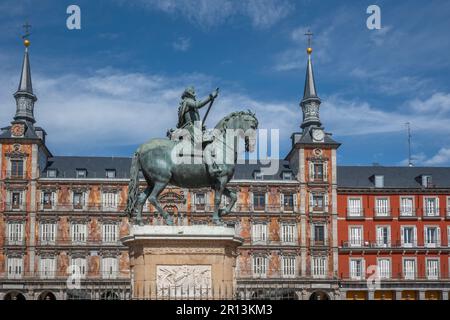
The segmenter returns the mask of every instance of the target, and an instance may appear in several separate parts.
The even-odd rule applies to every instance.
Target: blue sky
[[[0,0],[0,125],[7,125],[12,118],[15,108],[12,94],[16,89],[23,52],[20,37],[25,19],[33,25],[30,52],[34,88],[39,100],[35,107],[36,122],[47,130],[49,147],[55,155],[86,155],[129,156],[139,144],[154,136],[164,136],[167,129],[175,125],[179,97],[184,87],[193,84],[200,96],[205,96],[216,87],[221,87],[221,92],[208,120],[209,126],[231,111],[250,108],[256,112],[262,128],[280,128],[280,156],[284,157],[290,147],[289,134],[300,129],[301,111],[298,105],[303,93],[306,60],[304,32],[309,28],[315,33],[313,59],[318,93],[322,100],[321,117],[324,126],[342,145],[338,153],[340,164],[362,164],[404,165],[407,154],[407,140],[405,122],[411,122],[413,138],[412,151],[415,165],[450,166],[450,42],[448,36],[450,28],[450,1],[363,1],[224,0],[48,1],[22,1]],[[66,25],[66,7],[75,3],[81,7],[81,30],[67,30]],[[382,30],[366,29],[366,8],[372,4],[380,5]]]

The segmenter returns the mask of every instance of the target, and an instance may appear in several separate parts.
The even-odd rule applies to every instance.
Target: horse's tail
[[[139,171],[140,167],[139,156],[138,150],[134,155],[132,161],[130,172],[130,180],[128,188],[128,195],[126,211],[130,217],[132,216],[137,202],[139,191]]]

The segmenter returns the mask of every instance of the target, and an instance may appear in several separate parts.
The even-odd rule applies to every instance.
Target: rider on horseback
[[[200,118],[199,109],[210,103],[210,107],[214,100],[218,95],[218,89],[211,93],[208,98],[201,101],[197,101],[194,87],[191,86],[186,88],[181,97],[181,101],[178,110],[178,120],[177,129],[185,129],[189,132],[194,143],[200,142],[203,150],[205,145],[212,142],[213,138],[206,132],[206,128]],[[213,156],[209,152],[205,152],[206,162],[211,175],[214,176],[218,174],[221,170],[216,163]],[[201,124],[201,134],[197,134],[198,130],[193,129],[197,124]]]

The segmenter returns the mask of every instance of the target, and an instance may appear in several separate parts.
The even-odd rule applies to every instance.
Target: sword
[[[208,115],[213,103],[215,99],[216,98],[213,98],[210,103],[206,112],[202,121],[202,126],[203,126]],[[217,93],[219,90],[219,88],[216,88]]]

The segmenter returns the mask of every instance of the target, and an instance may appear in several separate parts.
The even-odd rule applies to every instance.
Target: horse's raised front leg
[[[236,192],[233,191],[226,187],[225,186],[223,193],[230,201],[229,203],[221,213],[221,215],[225,215],[231,212],[232,209],[237,200],[237,197]]]
[[[221,224],[220,210],[220,206],[223,192],[224,192],[225,184],[224,182],[219,180],[214,187],[215,192],[214,197],[214,210],[212,219],[215,224]]]
[[[158,211],[162,216],[165,221],[166,221],[167,225],[172,225],[173,221],[169,214],[166,212],[164,210],[161,206],[158,200],[158,197],[160,194],[165,188],[168,183],[160,182],[156,182],[154,185],[153,189],[149,197],[149,201]]]
[[[147,199],[152,191],[152,186],[148,186],[144,191],[140,193],[137,200],[136,211],[136,222],[140,225],[142,226],[143,224],[142,217],[142,213],[143,207]]]

